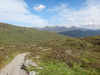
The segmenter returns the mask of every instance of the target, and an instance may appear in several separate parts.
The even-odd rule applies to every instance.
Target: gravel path
[[[20,54],[15,57],[7,66],[0,71],[0,75],[28,75],[23,69],[19,69],[21,68],[21,65],[24,61],[25,56],[29,53],[22,53],[24,54]]]

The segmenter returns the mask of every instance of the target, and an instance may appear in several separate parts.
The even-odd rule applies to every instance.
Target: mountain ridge
[[[43,28],[36,28],[36,29],[44,31],[48,31],[55,32],[59,34],[73,37],[86,37],[91,36],[100,35],[100,29],[94,29],[96,30],[85,28],[81,28],[73,26],[69,28],[68,28],[64,26],[47,26]]]
[[[78,28],[80,27],[73,26],[69,28],[68,28],[64,26],[46,26],[42,28],[33,27],[36,29],[46,31],[59,32],[69,31],[76,30],[83,30],[84,31],[89,30],[91,29],[82,28]]]

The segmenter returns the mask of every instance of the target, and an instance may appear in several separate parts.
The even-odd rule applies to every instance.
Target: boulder
[[[30,70],[29,75],[35,75],[38,74],[34,71],[31,71]]]
[[[38,65],[30,60],[26,60],[24,63],[24,66],[27,67],[34,66],[38,66]]]

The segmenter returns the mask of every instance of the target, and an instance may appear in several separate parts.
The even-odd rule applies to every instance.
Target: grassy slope
[[[100,52],[100,35],[96,36],[94,36],[82,38],[80,38],[78,39],[84,40],[94,45],[95,45],[93,51],[95,51]]]
[[[41,42],[52,39],[58,39],[64,37],[64,36],[59,35],[55,33],[49,32],[41,31],[31,28],[19,27],[7,24],[1,23],[0,24],[0,43],[6,43],[10,44],[8,43],[15,44],[20,44],[31,43],[29,42],[34,43]]]
[[[40,73],[38,74],[41,75],[48,75],[46,74],[51,75],[99,75],[100,73],[100,65],[99,67],[100,63],[100,36],[93,36],[95,37],[79,38],[68,38],[57,40],[49,41],[39,45],[35,48],[35,50],[37,49],[36,53],[35,51],[34,53],[34,48],[31,50],[32,52],[30,56],[28,57],[39,64],[38,65],[44,68],[43,70],[35,70]],[[49,49],[50,48],[52,49],[50,50],[44,51],[45,48]],[[31,68],[33,67],[29,68],[29,70],[33,70],[34,68],[35,67]],[[35,59],[35,56],[36,57],[40,57],[39,59]],[[43,49],[39,49],[39,47],[43,47]],[[33,57],[34,57],[34,58],[30,58]],[[97,40],[94,40],[95,39]],[[39,63],[40,62],[42,63]]]
[[[56,38],[58,39],[66,37],[55,33],[49,32],[41,31],[31,28],[20,27],[8,24],[2,23],[0,23],[0,67],[2,67],[2,65],[7,64],[4,62],[8,61],[7,62],[17,54],[21,52],[25,52],[29,50],[29,49],[26,48],[31,46],[30,45],[36,44],[41,42],[42,43],[47,40],[56,39]]]

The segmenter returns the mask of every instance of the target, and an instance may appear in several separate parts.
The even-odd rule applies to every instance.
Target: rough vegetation
[[[0,24],[0,43],[3,43],[8,44],[6,43],[11,44],[20,45],[31,44],[29,43],[35,44],[41,42],[43,42],[47,40],[56,39],[60,39],[66,37],[52,32],[41,31],[31,28],[20,27],[12,25],[1,23]]]
[[[98,38],[100,37],[100,36],[96,36],[92,37],[86,37],[88,38],[92,38],[90,39],[88,39],[88,42],[86,38],[66,38],[61,40],[54,40],[46,42],[42,44],[40,44],[36,47],[34,47],[36,51],[32,50],[31,49],[32,53],[29,56],[29,58],[40,65],[40,67],[42,67],[45,69],[41,70],[34,70],[40,73],[38,74],[41,75],[47,75],[49,71],[49,74],[52,75],[99,75],[100,73],[100,50],[99,46],[100,46],[98,43],[100,43],[100,39],[97,41],[92,39]],[[38,59],[35,57],[39,57]]]
[[[2,23],[0,23],[0,67],[1,67],[11,61],[11,59],[19,53],[21,52],[25,52],[29,51],[29,47],[30,48],[32,44],[35,44],[46,41],[47,40],[56,39],[54,38],[60,39],[65,37],[66,36],[59,35],[55,33],[51,32],[40,31],[35,29],[31,28],[20,27],[8,24]]]
[[[6,24],[2,24],[1,22],[0,33],[0,64],[1,68],[2,66],[5,61],[8,62],[8,60],[13,58],[17,53],[24,52],[31,52],[30,54],[26,56],[26,60],[30,60],[38,65],[38,67],[36,66],[31,65],[28,67],[24,67],[29,71],[34,71],[39,75],[99,75],[100,73],[100,36],[87,37],[83,38],[75,38],[59,35],[55,33],[50,32],[40,31],[30,28],[26,28],[14,26]]]

